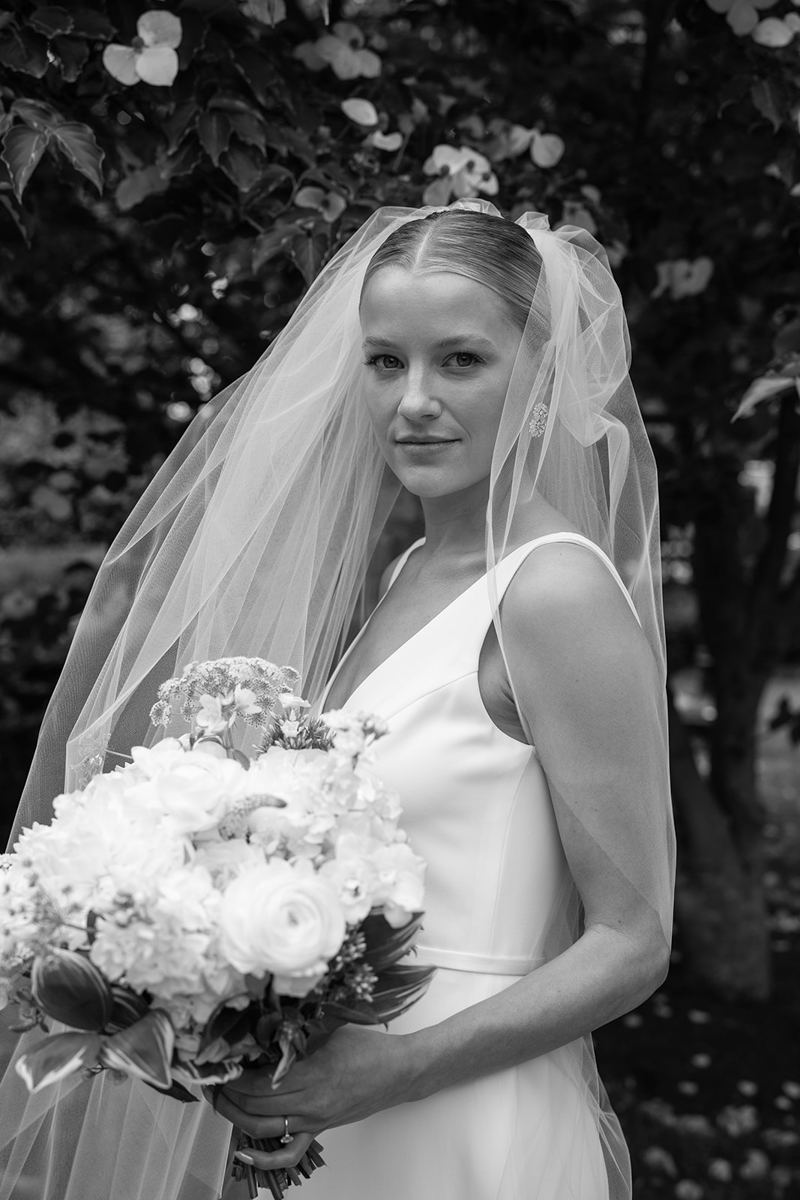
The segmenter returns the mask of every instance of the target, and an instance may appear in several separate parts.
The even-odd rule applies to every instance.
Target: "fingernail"
[[[254,1161],[253,1157],[241,1151],[235,1151],[234,1158],[248,1165],[253,1165]]]

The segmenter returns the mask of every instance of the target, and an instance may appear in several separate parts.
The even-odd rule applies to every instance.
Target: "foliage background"
[[[794,0],[611,0],[153,0],[153,9],[133,0],[85,0],[59,5],[10,0],[0,17],[0,744],[4,771],[1,814],[9,823],[42,715],[99,560],[145,485],[193,417],[219,388],[247,370],[283,325],[319,267],[379,204],[446,203],[454,194],[487,194],[512,218],[531,207],[594,232],[605,245],[626,302],[632,337],[634,381],[659,461],[673,714],[672,764],[681,856],[677,966],[665,991],[606,1040],[612,1090],[633,1137],[644,1196],[791,1195],[800,1088],[778,1056],[742,1076],[731,1044],[752,1034],[751,1007],[771,996],[774,1029],[796,1039],[798,996],[786,963],[797,963],[800,922],[797,815],[800,675],[800,421],[797,404],[800,369],[800,4]],[[688,1122],[705,1067],[690,1065],[712,1045],[721,1065],[706,1127]],[[399,509],[381,552],[387,558],[412,537],[419,514],[409,502]],[[769,1079],[769,1114],[741,1115]]]

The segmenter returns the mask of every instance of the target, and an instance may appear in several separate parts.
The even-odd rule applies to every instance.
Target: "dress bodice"
[[[570,880],[544,772],[534,750],[497,729],[486,711],[479,691],[478,668],[481,649],[493,616],[486,575],[474,583],[366,677],[343,707],[377,713],[387,721],[390,734],[377,743],[374,771],[401,795],[404,827],[415,851],[427,861],[424,928],[418,951],[419,959],[442,967],[493,974],[522,975],[542,961],[542,940],[555,904],[561,903]],[[514,550],[495,568],[498,603],[518,568],[535,547],[558,540],[587,546],[607,564],[633,607],[616,570],[599,548],[579,534],[561,533],[541,537]],[[392,583],[404,564],[412,545],[397,565]]]

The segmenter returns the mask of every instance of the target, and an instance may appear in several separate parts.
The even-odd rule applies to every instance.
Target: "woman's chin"
[[[474,493],[476,488],[480,488],[485,500],[488,487],[488,477],[476,479],[472,477],[465,478],[452,472],[435,470],[399,471],[395,467],[394,472],[405,489],[422,500],[433,500],[462,495],[465,501]]]

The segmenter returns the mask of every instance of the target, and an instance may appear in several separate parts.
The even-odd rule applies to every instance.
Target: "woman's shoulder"
[[[508,586],[503,603],[503,623],[509,632],[528,639],[532,636],[566,638],[600,635],[610,640],[616,636],[646,641],[626,593],[606,560],[584,542],[568,540],[552,540],[532,548],[518,568]]]

